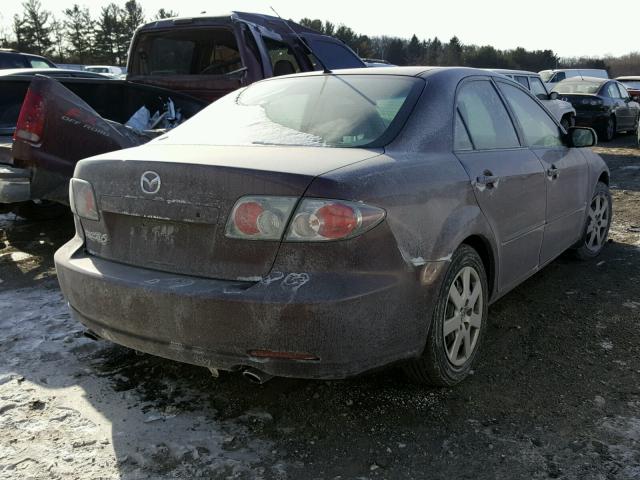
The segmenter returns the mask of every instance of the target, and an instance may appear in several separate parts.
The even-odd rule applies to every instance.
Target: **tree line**
[[[102,8],[98,18],[92,17],[88,8],[77,4],[63,10],[59,17],[44,8],[39,0],[27,0],[22,3],[23,15],[14,14],[10,31],[0,31],[0,47],[11,48],[27,53],[32,53],[49,57],[56,63],[125,65],[130,41],[136,28],[147,20],[140,4],[135,0],[128,0],[122,6],[113,2]],[[161,8],[155,14],[154,19],[166,18],[177,16],[177,12]]]
[[[102,8],[97,18],[93,18],[86,6],[75,4],[63,10],[59,16],[43,8],[40,0],[27,0],[22,3],[23,15],[14,15],[10,30],[0,30],[0,47],[14,48],[23,52],[48,56],[58,63],[125,65],[129,44],[136,27],[146,21],[177,16],[177,12],[162,8],[148,18],[137,0],[128,0],[122,5],[111,3]],[[557,68],[601,68],[609,70],[611,76],[640,74],[640,51],[617,57],[610,56],[602,58],[589,57],[561,58],[551,50],[528,50],[521,47],[504,50],[497,49],[489,45],[481,46],[462,43],[456,35],[448,41],[442,41],[436,37],[423,39],[414,34],[410,39],[387,36],[370,36],[359,34],[347,26],[317,19],[303,18],[299,23],[322,33],[339,38],[364,58],[378,58],[396,65],[460,66],[517,69],[535,71]]]

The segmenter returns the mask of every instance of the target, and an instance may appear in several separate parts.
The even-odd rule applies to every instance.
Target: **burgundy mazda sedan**
[[[469,374],[486,330],[488,306],[571,247],[582,259],[597,256],[605,244],[612,215],[608,170],[601,158],[588,149],[597,139],[589,128],[563,129],[533,95],[506,77],[486,71],[462,68],[392,67],[381,69],[317,72],[265,80],[222,98],[176,129],[143,146],[81,160],[69,187],[77,235],[55,254],[60,284],[75,317],[96,336],[145,352],[218,370],[239,371],[258,383],[275,376],[339,379],[398,361],[414,381],[451,386]]]

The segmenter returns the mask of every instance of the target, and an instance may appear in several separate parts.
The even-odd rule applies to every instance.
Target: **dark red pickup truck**
[[[10,75],[0,79],[0,135],[14,131],[11,164],[3,164],[0,155],[0,203],[31,207],[42,200],[67,203],[67,185],[77,161],[88,156],[137,145],[159,134],[159,130],[134,131],[124,125],[143,105],[148,111],[176,117],[175,124],[188,119],[211,102],[239,88],[268,77],[320,69],[323,65],[330,69],[366,67],[361,59],[341,41],[276,17],[234,11],[231,15],[158,20],[139,27],[131,41],[126,80],[103,79],[30,77]]]

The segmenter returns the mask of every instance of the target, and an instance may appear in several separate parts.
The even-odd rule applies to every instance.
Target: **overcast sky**
[[[505,0],[450,0],[428,1],[391,0],[387,2],[354,0],[236,0],[140,0],[146,16],[153,17],[159,8],[171,9],[186,17],[205,11],[212,13],[228,12],[234,10],[263,13],[271,13],[268,6],[272,6],[285,18],[299,19],[303,17],[317,18],[347,25],[362,34],[408,37],[415,33],[420,39],[436,37],[446,41],[454,35],[458,36],[462,43],[483,45],[488,44],[501,49],[507,49],[519,46],[529,49],[551,49],[561,56],[600,56],[608,54],[619,55],[639,50],[638,28],[631,14],[627,14],[628,3],[615,4],[616,13],[603,21],[604,10],[589,6],[591,2],[567,3],[544,0],[531,1]],[[22,11],[20,0],[1,0],[0,19],[5,28],[9,28],[13,15]],[[44,7],[61,17],[61,11],[73,4],[73,0],[41,0]],[[107,5],[112,0],[79,0],[78,4],[88,6],[94,15],[98,15],[101,7]],[[122,6],[126,0],[114,0]]]

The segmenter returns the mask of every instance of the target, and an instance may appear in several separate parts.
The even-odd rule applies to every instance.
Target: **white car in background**
[[[504,75],[514,80],[530,91],[536,96],[566,130],[575,124],[575,120],[576,112],[571,103],[558,99],[558,93],[548,91],[539,74],[534,72],[519,70],[497,69],[491,69],[491,71]]]
[[[600,69],[555,69],[551,70],[545,70],[538,72],[540,75],[542,80],[550,91],[556,86],[556,84],[566,79],[580,77],[578,78],[591,77],[607,79],[609,78],[608,70]]]
[[[85,66],[84,69],[86,71],[108,75],[117,77],[125,73],[124,69],[120,67],[115,66],[97,65],[92,65],[90,66]]]

